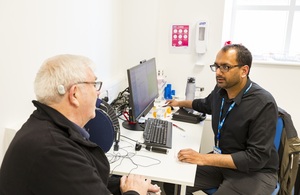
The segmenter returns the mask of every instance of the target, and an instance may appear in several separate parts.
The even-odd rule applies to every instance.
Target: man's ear
[[[248,75],[249,71],[249,66],[248,65],[244,65],[241,69],[242,69],[242,78],[246,77]]]
[[[69,98],[70,104],[75,106],[76,107],[80,106],[79,105],[78,97],[79,93],[79,87],[78,89],[77,85],[74,85],[70,88],[68,96],[69,96]]]

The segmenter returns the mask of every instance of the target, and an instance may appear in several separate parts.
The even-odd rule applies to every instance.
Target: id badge
[[[213,153],[216,154],[222,154],[222,152],[220,148],[216,146],[214,146],[213,149]]]

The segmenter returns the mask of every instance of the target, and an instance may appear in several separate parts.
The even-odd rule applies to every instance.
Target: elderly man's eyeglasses
[[[94,82],[79,82],[76,84],[93,84],[97,91],[101,91],[100,90],[102,86],[102,82],[101,81],[98,81]]]
[[[219,67],[220,71],[224,73],[224,72],[228,72],[229,70],[233,68],[238,67],[245,66],[243,65],[225,65],[227,64],[223,65],[213,64],[214,65],[210,65],[211,70],[214,72],[216,72]]]

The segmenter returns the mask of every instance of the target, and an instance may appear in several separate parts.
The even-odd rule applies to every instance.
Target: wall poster
[[[188,24],[172,24],[171,27],[169,47],[171,53],[190,53],[191,48],[190,41],[190,25]]]
[[[189,25],[172,25],[172,46],[175,47],[188,47],[189,45]]]

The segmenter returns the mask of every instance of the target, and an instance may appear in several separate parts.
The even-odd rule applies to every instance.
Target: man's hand
[[[203,159],[200,153],[195,151],[191,149],[183,149],[179,151],[178,156],[178,160],[182,162],[184,162],[200,165],[204,165],[203,160]]]
[[[179,102],[177,100],[173,99],[172,100],[168,100],[164,103],[167,104],[169,106],[175,107],[179,107]]]
[[[178,160],[182,162],[185,162],[200,165],[204,165],[220,167],[227,168],[236,169],[236,167],[230,154],[202,154],[194,150],[190,149],[183,149],[179,151],[178,156]]]
[[[147,194],[148,191],[156,193],[160,193],[160,189],[158,186],[154,185],[151,184],[151,180],[150,179],[146,179],[144,176],[131,174],[128,176],[123,176],[120,181],[120,186],[121,190],[123,193],[131,190],[134,191],[135,191],[142,195],[145,194]]]
[[[186,100],[178,101],[174,99],[170,100],[168,100],[164,103],[166,104],[173,107],[179,107],[192,108],[192,101],[190,100]]]

